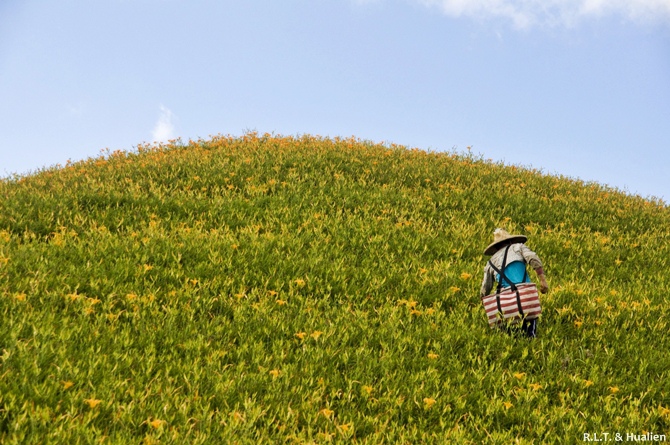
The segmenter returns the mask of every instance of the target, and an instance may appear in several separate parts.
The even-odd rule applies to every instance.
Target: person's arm
[[[539,267],[535,269],[534,269],[537,274],[540,281],[540,292],[544,294],[548,293],[548,286],[544,272],[543,267]]]
[[[548,293],[548,286],[543,268],[543,265],[539,257],[535,252],[531,250],[523,243],[521,246],[521,253],[524,258],[529,265],[534,269],[540,281],[540,292],[544,294]]]
[[[484,268],[484,275],[480,292],[480,297],[485,297],[489,294],[493,286],[493,274],[491,274],[488,265]]]

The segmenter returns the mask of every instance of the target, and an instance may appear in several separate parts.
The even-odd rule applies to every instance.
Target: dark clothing
[[[507,327],[507,332],[511,335],[523,335],[529,338],[536,338],[537,334],[537,323],[538,319],[524,319],[521,325],[515,325]]]

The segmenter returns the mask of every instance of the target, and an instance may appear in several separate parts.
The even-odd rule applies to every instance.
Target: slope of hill
[[[460,155],[433,153],[351,139],[249,135],[139,148],[136,153],[117,153],[0,182],[0,443],[241,443],[354,441],[358,443],[575,443],[594,433],[670,433],[670,371],[668,325],[667,261],[670,254],[670,213],[666,205],[590,184]],[[542,257],[550,284],[536,341],[517,339],[489,330],[478,297],[485,248],[498,226],[529,236],[528,245]]]

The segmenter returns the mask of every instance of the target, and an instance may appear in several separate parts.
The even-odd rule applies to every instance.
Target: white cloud
[[[171,110],[160,104],[160,116],[152,132],[153,141],[158,142],[164,142],[175,138],[174,115]]]
[[[412,0],[429,7],[437,7],[448,16],[459,17],[464,16],[480,20],[485,20],[498,17],[511,21],[515,28],[524,29],[534,26],[573,26],[581,20],[613,15],[631,21],[645,23],[661,22],[670,23],[670,0]]]

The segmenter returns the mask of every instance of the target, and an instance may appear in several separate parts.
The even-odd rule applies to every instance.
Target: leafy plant
[[[667,432],[670,425],[667,259],[670,253],[670,214],[664,202],[632,196],[599,185],[488,162],[471,155],[429,152],[350,138],[287,137],[249,133],[241,137],[219,136],[206,140],[139,146],[135,152],[119,152],[0,181],[0,443],[229,443],[354,441],[358,443],[552,443],[581,442],[585,433]],[[519,339],[489,330],[477,295],[484,262],[482,251],[497,226],[529,235],[529,244],[543,259],[550,284],[536,341]]]

